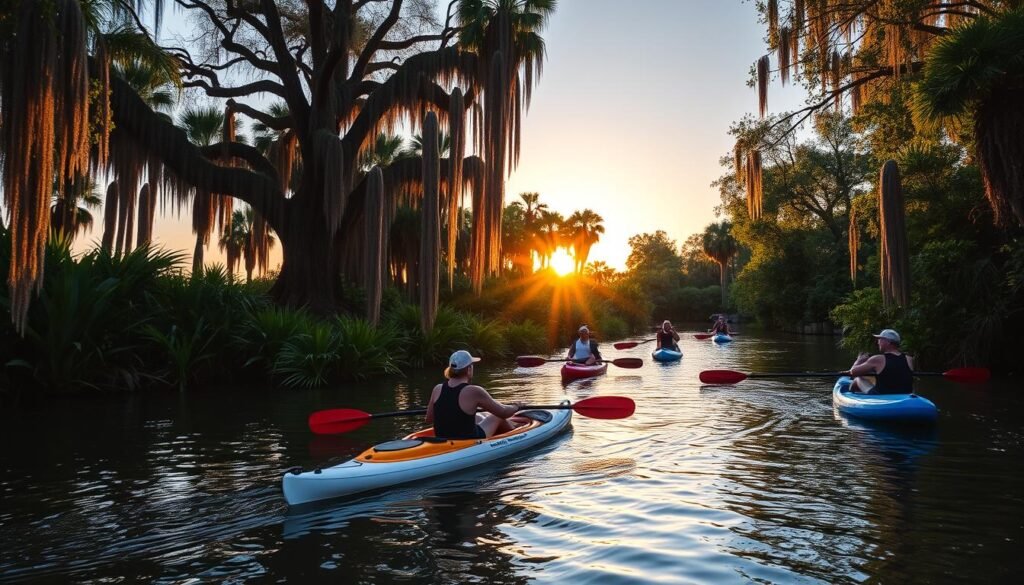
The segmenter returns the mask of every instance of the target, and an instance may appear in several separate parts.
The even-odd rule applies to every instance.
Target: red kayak
[[[572,380],[597,376],[606,373],[608,367],[607,363],[600,363],[592,365],[579,364],[571,362],[566,362],[561,369],[561,375],[563,380]]]

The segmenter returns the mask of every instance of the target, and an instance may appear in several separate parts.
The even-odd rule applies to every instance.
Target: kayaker
[[[590,337],[590,330],[585,323],[578,328],[578,338],[571,343],[569,347],[567,358],[574,362],[588,365],[592,365],[602,360],[598,347],[597,342]]]
[[[673,327],[669,320],[664,320],[657,336],[657,349],[670,349],[677,352],[679,351],[678,343],[680,337]]]
[[[470,383],[473,375],[473,364],[481,360],[477,357],[473,357],[468,351],[460,350],[452,354],[444,374],[447,380],[435,386],[427,407],[426,421],[433,424],[435,436],[452,439],[463,439],[486,438],[512,430],[514,426],[507,420],[521,410],[523,404],[517,401],[507,405],[494,400],[484,388]]]
[[[731,335],[728,325],[728,321],[724,315],[719,315],[716,321],[713,325],[710,333],[714,334],[718,334]]]
[[[849,375],[854,377],[850,391],[874,394],[907,394],[913,392],[913,358],[900,351],[901,337],[894,329],[884,329],[878,334],[873,335],[877,342],[881,354],[869,356],[866,352],[861,352],[849,371]],[[875,376],[875,382],[873,387],[869,381],[859,378],[863,376]]]

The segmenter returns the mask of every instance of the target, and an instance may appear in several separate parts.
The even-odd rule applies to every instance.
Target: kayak
[[[566,362],[561,369],[561,375],[563,380],[572,380],[597,376],[606,373],[608,367],[607,363],[600,363],[592,365],[577,364],[572,362]]]
[[[531,410],[520,412],[510,420],[522,425],[509,432],[486,439],[467,439],[449,440],[434,437],[432,427],[411,434],[401,439],[378,444],[348,461],[328,468],[305,471],[297,467],[285,472],[282,481],[284,496],[288,504],[294,505],[355,494],[451,473],[515,454],[554,437],[571,422],[572,408],[552,410]]]
[[[732,342],[733,338],[726,334],[722,334],[720,333],[715,335],[712,339],[714,343],[720,343],[718,344]]]
[[[678,361],[683,357],[683,353],[680,351],[676,351],[666,348],[660,348],[652,352],[652,357],[655,361],[664,362],[671,362]]]
[[[934,421],[937,417],[937,408],[930,400],[915,394],[865,394],[848,391],[852,380],[845,376],[838,379],[833,389],[833,403],[841,413],[864,419],[894,421]]]

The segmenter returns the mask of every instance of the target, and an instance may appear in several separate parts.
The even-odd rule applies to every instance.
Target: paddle
[[[642,344],[646,343],[657,340],[653,338],[637,342],[622,342],[614,343],[613,347],[618,350],[630,349]]]
[[[798,377],[827,377],[832,378],[849,375],[849,371],[841,372],[799,372],[777,373],[745,373],[728,370],[706,370],[699,374],[700,381],[707,384],[734,384],[749,378]],[[987,381],[990,377],[990,371],[986,368],[974,367],[952,369],[945,372],[914,372],[914,376],[942,376],[950,380],[961,383],[981,383]]]
[[[516,358],[517,364],[522,367],[536,367],[549,362],[567,362],[572,360],[563,358],[561,359],[550,359],[539,356],[520,356]],[[610,363],[618,367],[632,369],[643,367],[643,360],[639,358],[618,358],[613,360],[602,360],[606,363]]]
[[[425,408],[371,414],[357,409],[332,409],[313,412],[309,418],[309,426],[312,432],[320,435],[345,433],[362,427],[373,419],[393,417],[422,415],[426,413]],[[635,402],[628,397],[610,396],[599,396],[584,399],[572,404],[540,405],[523,406],[522,410],[572,409],[579,414],[590,418],[603,419],[618,419],[630,417],[635,412]]]
[[[706,334],[694,334],[694,337],[699,340],[705,340],[714,337],[717,333],[708,333]],[[734,337],[738,335],[737,333],[730,333],[726,335],[729,335],[730,337]]]

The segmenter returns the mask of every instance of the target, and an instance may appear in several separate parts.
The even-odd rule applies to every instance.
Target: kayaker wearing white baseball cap
[[[898,332],[892,329],[885,329],[873,336],[877,341],[881,354],[870,356],[865,352],[861,352],[848,373],[855,378],[851,386],[851,391],[875,394],[908,394],[913,392],[913,361],[912,357],[902,353],[900,347],[902,340]],[[875,375],[876,379],[873,388],[869,382],[858,377]]]
[[[473,364],[479,362],[481,358],[472,356],[468,351],[460,350],[452,354],[444,373],[447,380],[435,386],[427,407],[426,421],[433,424],[435,436],[451,439],[465,439],[486,438],[512,430],[514,426],[506,420],[522,409],[522,403],[517,402],[507,405],[494,400],[486,390],[470,383],[473,375]]]
[[[567,359],[577,363],[592,365],[602,360],[596,341],[590,338],[590,329],[585,323],[578,328],[578,338],[571,343],[568,350]]]

